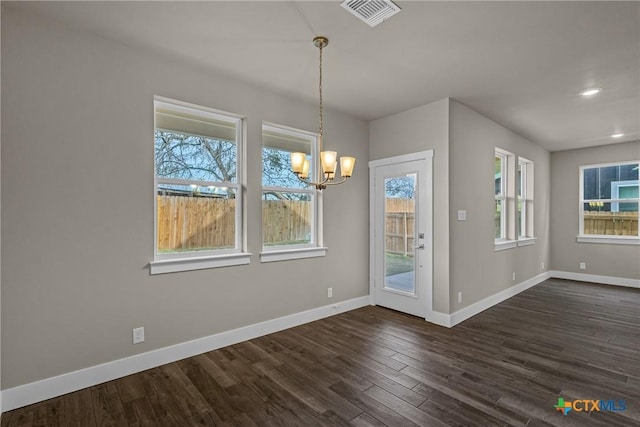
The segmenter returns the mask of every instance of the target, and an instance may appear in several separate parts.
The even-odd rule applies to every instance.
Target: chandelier
[[[305,153],[299,152],[291,153],[291,168],[298,179],[308,185],[313,186],[320,191],[330,185],[336,185],[344,183],[352,174],[355,164],[355,157],[340,157],[340,168],[342,180],[338,181],[334,181],[337,170],[337,151],[322,151],[323,139],[323,107],[322,84],[322,58],[323,48],[328,45],[328,38],[321,36],[313,38],[314,45],[319,48],[319,129],[317,141],[317,148],[316,152],[320,152],[320,159],[322,171],[318,170],[315,178],[309,178],[309,173],[310,165]]]

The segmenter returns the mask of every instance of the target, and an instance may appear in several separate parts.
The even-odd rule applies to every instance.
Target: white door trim
[[[428,204],[430,208],[425,211],[426,219],[425,242],[429,242],[425,247],[425,257],[429,261],[424,273],[428,277],[426,290],[427,294],[426,320],[430,320],[433,316],[433,159],[433,149],[419,152],[390,157],[381,159],[369,161],[370,220],[370,260],[369,283],[369,292],[371,299],[371,304],[376,306],[375,293],[375,237],[376,212],[375,199],[375,168],[381,166],[386,166],[413,161],[427,160],[427,171],[422,184],[426,190],[429,200]]]

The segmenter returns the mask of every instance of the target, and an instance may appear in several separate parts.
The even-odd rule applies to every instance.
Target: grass
[[[385,253],[386,275],[387,277],[392,275],[404,273],[409,272],[414,270],[415,265],[415,261],[413,257],[404,256],[400,254],[387,253]]]

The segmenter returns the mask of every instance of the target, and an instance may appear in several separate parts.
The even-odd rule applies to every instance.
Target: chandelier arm
[[[317,188],[324,187],[328,184],[329,178],[325,177],[322,181],[316,182],[315,182],[301,178],[300,176],[296,175],[299,181],[311,186],[315,186]]]
[[[348,177],[344,177],[341,181],[335,182],[327,182],[322,185],[328,186],[331,185],[337,185],[341,184],[345,182],[350,178]]]

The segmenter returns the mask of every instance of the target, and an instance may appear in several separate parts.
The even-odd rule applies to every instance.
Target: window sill
[[[250,264],[251,253],[234,253],[232,254],[218,255],[198,257],[170,259],[156,260],[149,263],[151,275],[194,270],[214,268]]]
[[[576,241],[582,243],[594,243],[611,244],[634,245],[640,245],[640,237],[632,236],[622,236],[600,235],[578,235]]]
[[[537,239],[538,238],[532,237],[522,237],[524,238],[519,238],[517,241],[517,246],[519,247],[531,245],[534,245]]]
[[[495,241],[494,250],[495,251],[500,251],[509,249],[514,248],[519,244],[516,240],[502,240],[500,241]]]
[[[297,259],[300,259],[326,256],[327,248],[325,247],[308,247],[306,248],[284,249],[279,249],[263,251],[260,255],[262,263],[269,262],[273,262]]]

